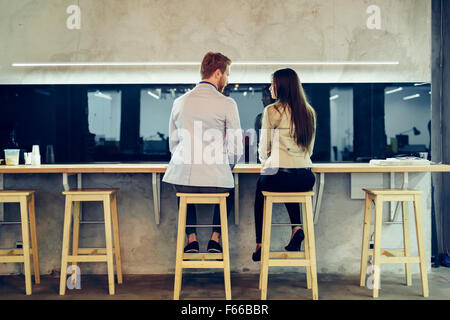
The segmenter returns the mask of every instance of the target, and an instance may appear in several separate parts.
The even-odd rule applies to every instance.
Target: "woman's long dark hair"
[[[316,117],[314,109],[308,104],[302,85],[296,72],[289,68],[277,70],[273,75],[272,80],[277,101],[277,110],[280,111],[279,108],[289,108],[291,112],[291,133],[297,144],[305,150],[309,147],[315,133],[315,125]]]

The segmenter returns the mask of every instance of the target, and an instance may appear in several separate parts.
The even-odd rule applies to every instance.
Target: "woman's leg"
[[[297,173],[288,173],[279,171],[278,173],[274,175],[262,176],[261,186],[263,191],[282,192],[304,192],[312,190],[315,182],[315,175],[309,170],[301,170]],[[298,225],[302,223],[301,221],[300,206],[298,203],[285,203],[285,205],[289,215],[291,224]],[[301,228],[300,226],[292,226],[291,240],[297,230]]]
[[[254,213],[255,225],[255,229],[256,241],[257,245],[260,245],[262,240],[262,234],[263,214],[264,198],[262,192],[262,187],[261,183],[262,175],[258,178],[255,196]]]

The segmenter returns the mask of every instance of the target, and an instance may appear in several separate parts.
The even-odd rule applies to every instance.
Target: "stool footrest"
[[[404,249],[388,249],[390,250],[385,249],[381,249],[380,255],[390,257],[395,257],[404,256]],[[368,254],[373,256],[373,249],[370,249],[368,253]]]
[[[24,263],[24,256],[22,255],[15,255],[11,256],[0,256],[0,263]]]
[[[67,257],[67,261],[70,262],[107,262],[107,256],[105,255],[70,255]]]
[[[0,256],[8,256],[23,255],[23,249],[0,249]],[[31,256],[33,253],[31,247],[29,252]]]
[[[182,261],[182,268],[221,268],[223,269],[225,265],[223,261]]]
[[[304,266],[306,267],[311,265],[310,261],[309,260],[301,259],[269,259],[268,264],[269,267],[277,266],[281,267],[296,266]]]
[[[305,253],[303,252],[270,252],[269,255],[269,259],[284,259],[301,258],[305,258]]]
[[[221,253],[187,253],[183,254],[183,259],[186,260],[212,260],[223,259],[223,254]]]
[[[106,248],[78,248],[78,255],[91,255],[106,254]],[[114,247],[113,249],[113,255],[114,253]]]
[[[380,264],[395,264],[414,263],[420,263],[420,261],[419,257],[381,257],[380,260]]]

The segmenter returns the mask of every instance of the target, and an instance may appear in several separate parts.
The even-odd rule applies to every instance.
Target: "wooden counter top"
[[[160,163],[141,163],[137,164],[127,163],[119,164],[73,164],[55,165],[27,166],[23,165],[15,166],[10,166],[0,165],[0,173],[8,174],[19,173],[89,173],[165,173],[168,164]],[[450,172],[450,165],[404,166],[391,166],[371,165],[367,163],[317,163],[313,165],[313,172],[320,173],[344,173],[397,172]],[[233,173],[259,173],[261,169],[261,164],[239,164],[234,168]]]

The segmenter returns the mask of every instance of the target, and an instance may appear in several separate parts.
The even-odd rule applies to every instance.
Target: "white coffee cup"
[[[25,165],[31,165],[32,163],[33,154],[31,152],[29,153],[24,153]]]

